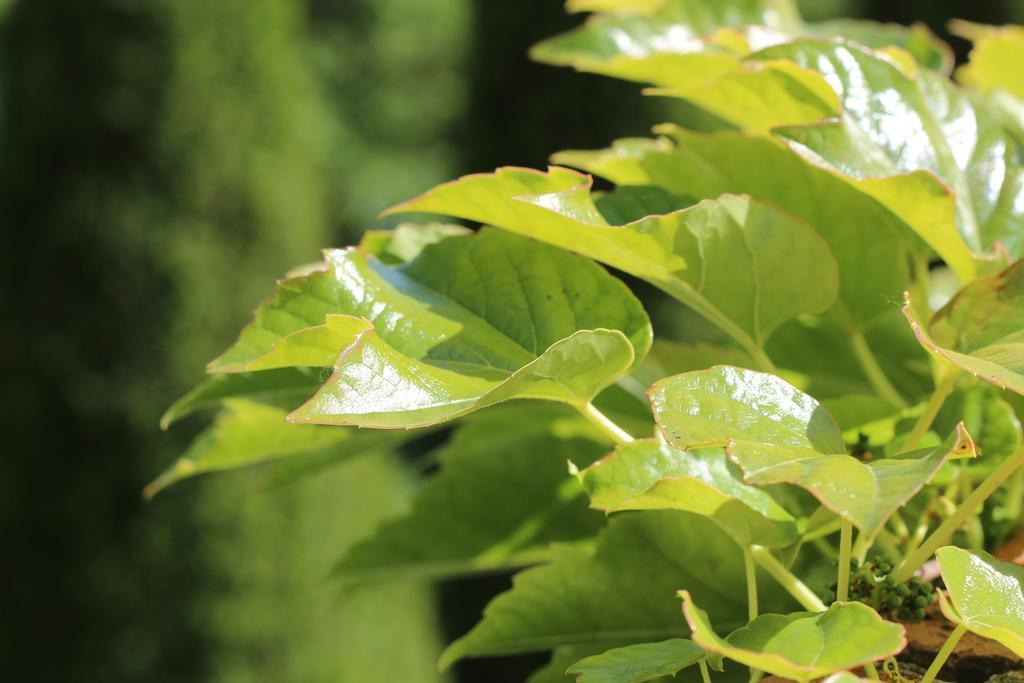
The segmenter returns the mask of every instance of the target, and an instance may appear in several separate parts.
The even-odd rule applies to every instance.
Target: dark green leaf
[[[352,547],[335,569],[346,580],[363,581],[378,578],[443,577],[519,567],[548,558],[550,543],[583,541],[592,537],[602,526],[601,516],[590,511],[576,481],[567,474],[566,460],[588,463],[605,452],[604,438],[578,416],[549,406],[523,405],[486,413],[457,429],[450,443],[439,452],[440,471],[414,496],[410,512],[381,526],[372,536]]]

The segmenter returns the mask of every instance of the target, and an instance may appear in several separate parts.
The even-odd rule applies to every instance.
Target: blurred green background
[[[341,595],[325,575],[344,547],[402,508],[418,477],[403,457],[352,460],[310,478],[271,487],[260,470],[207,478],[181,484],[146,505],[139,492],[184,446],[199,424],[162,434],[156,426],[163,408],[200,377],[204,362],[224,348],[286,268],[316,259],[319,247],[353,242],[382,208],[459,174],[510,164],[541,166],[555,149],[601,146],[615,137],[644,134],[666,111],[628,84],[531,64],[524,55],[531,43],[577,24],[555,0],[511,3],[467,0],[0,0],[0,199],[4,216],[0,332],[5,445],[0,478],[0,660],[5,681],[338,682],[519,681],[544,658],[463,664],[447,679],[435,671],[442,644],[472,626],[488,597],[508,584],[506,576],[434,586],[386,585]],[[989,23],[1024,22],[1020,0],[809,0],[801,4],[808,19],[847,15],[895,21],[925,20],[939,33],[952,15]]]

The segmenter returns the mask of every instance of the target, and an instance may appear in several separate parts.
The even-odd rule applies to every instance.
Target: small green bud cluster
[[[891,574],[894,568],[889,561],[881,557],[875,557],[861,565],[855,558],[851,560],[851,570],[849,590],[849,600],[863,602],[892,618],[902,621],[917,621],[925,617],[927,607],[938,599],[933,585],[915,576],[903,583],[897,583]],[[837,584],[832,582],[830,592],[825,596],[827,604],[835,601]]]

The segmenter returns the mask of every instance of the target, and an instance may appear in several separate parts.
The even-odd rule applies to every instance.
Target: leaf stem
[[[767,571],[791,596],[807,610],[815,612],[825,611],[827,608],[813,591],[779,562],[766,547],[754,545],[750,547],[750,551],[757,564]]]
[[[932,683],[956,646],[966,631],[965,624],[958,624],[952,632],[921,679],[920,683]]]
[[[620,445],[632,443],[634,438],[605,415],[591,403],[588,403],[583,406],[577,406],[579,412],[593,424],[614,443]]]
[[[963,372],[957,368],[949,368],[939,381],[921,416],[919,417],[903,447],[904,452],[914,450],[918,445],[927,432],[945,401],[952,391],[958,378]]]
[[[748,610],[748,621],[753,621],[759,615],[758,600],[758,595],[756,575],[756,569],[752,552],[750,546],[744,546],[743,551],[747,588]]]
[[[851,323],[847,327],[855,357],[874,391],[881,397],[900,408],[906,408],[907,404],[905,400],[892,384],[882,369],[861,331]]]
[[[906,581],[934,552],[937,548],[946,543],[955,531],[1012,475],[1024,464],[1024,448],[1021,448],[986,477],[927,538],[920,545],[907,555],[893,574],[897,584]]]
[[[868,662],[863,667],[867,676],[871,679],[876,681],[880,680],[877,670],[873,662]]]
[[[854,545],[853,550],[853,555],[862,565],[865,560],[868,552],[875,542],[875,535],[869,535],[861,531],[858,535],[857,541]]]
[[[844,518],[841,523],[838,568],[836,600],[840,602],[844,602],[848,600],[852,543],[852,523]]]
[[[703,683],[711,683],[711,680],[706,658],[699,660],[699,666],[701,673]]]

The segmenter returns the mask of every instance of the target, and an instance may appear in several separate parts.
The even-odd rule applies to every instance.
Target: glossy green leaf
[[[469,234],[470,230],[463,226],[439,223],[422,224],[400,224],[392,230],[369,230],[364,232],[359,245],[361,250],[372,255],[381,262],[391,264],[405,263],[414,260],[426,246],[436,243],[447,237]]]
[[[923,66],[947,73],[952,64],[952,51],[922,25],[906,26],[847,20],[810,24],[801,20],[794,4],[789,0],[635,0],[624,3],[607,0],[574,0],[569,3],[571,10],[599,12],[580,27],[540,43],[530,52],[534,59],[551,64],[570,66],[582,71],[661,85],[685,85],[707,80],[727,70],[745,54],[800,36],[826,37],[843,36],[876,48],[900,48]]]
[[[227,398],[243,398],[284,408],[292,408],[310,397],[322,383],[322,371],[296,367],[292,367],[264,372],[240,373],[213,375],[172,404],[161,418],[161,427],[166,429],[175,422],[197,411],[218,407]]]
[[[701,444],[724,444],[730,457],[743,471],[743,481],[751,485],[794,484],[807,490],[833,511],[844,517],[870,536],[877,532],[897,508],[907,502],[937,472],[948,457],[961,458],[974,457],[978,451],[962,424],[940,447],[919,451],[900,458],[880,459],[865,463],[847,454],[840,428],[818,402],[775,375],[721,365],[704,371],[686,373],[655,384],[649,393],[658,427],[669,442],[686,449]]]
[[[500,169],[497,173],[472,175],[441,186],[389,211],[422,211],[445,214],[499,226],[583,254],[655,284],[722,328],[747,347],[756,351],[779,324],[799,314],[824,311],[834,301],[838,284],[834,260],[825,242],[802,222],[767,205],[745,197],[727,196],[662,216],[653,216],[622,226],[609,226],[594,205],[589,177],[556,166],[547,173],[513,168]]]
[[[241,398],[230,398],[223,402],[224,408],[209,428],[198,436],[186,452],[145,489],[145,496],[151,497],[168,486],[183,479],[203,473],[238,468],[282,458],[323,454],[339,458],[386,450],[396,447],[409,438],[406,432],[363,431],[289,424],[286,420],[287,410]]]
[[[908,295],[903,311],[921,344],[945,361],[988,382],[1005,389],[1024,395],[1024,261],[1019,261],[997,275],[978,279],[966,287],[934,315],[930,323],[926,325],[920,318]]]
[[[753,543],[768,546],[786,546],[797,539],[797,530],[794,518],[763,490],[743,484],[741,472],[717,449],[705,449],[689,452],[673,449],[661,439],[648,439],[617,447],[615,452],[580,472],[580,480],[594,508],[607,511],[675,509],[705,516],[716,523],[743,548]]]
[[[909,26],[892,23],[885,23],[844,18],[805,24],[804,33],[809,37],[830,38],[840,36],[877,50],[895,47],[907,51],[917,63],[926,68],[948,75],[953,68],[955,57],[950,46],[938,39],[924,23],[915,23]]]
[[[682,585],[701,598],[716,626],[730,629],[746,622],[746,592],[721,590],[722,585],[742,585],[745,579],[741,552],[712,522],[687,513],[664,511],[615,516],[601,535],[593,556],[577,549],[557,548],[551,564],[523,571],[514,578],[513,589],[495,598],[485,610],[483,621],[447,649],[441,663],[444,668],[461,658],[543,650],[575,644],[602,644],[613,647],[629,642],[646,642],[688,636],[688,630],[671,598]],[[760,601],[765,608],[789,605],[773,585],[761,586]]]
[[[1002,90],[1024,101],[1024,79],[1021,75],[1021,67],[1024,63],[1024,26],[991,26],[955,20],[950,23],[951,32],[973,41],[973,46],[968,58],[968,63],[958,68],[955,75],[958,81],[986,92]]]
[[[838,94],[843,107],[842,117],[813,124],[790,126],[774,131],[797,151],[848,176],[861,181],[884,178],[924,170],[936,175],[952,190],[956,203],[956,228],[969,249],[978,254],[992,251],[997,240],[1018,256],[1024,219],[1016,208],[1024,196],[1024,175],[1013,138],[986,109],[939,74],[924,70],[912,77],[886,56],[850,43],[802,40],[760,51],[751,59],[772,61],[784,58],[821,73]],[[948,223],[940,230],[921,235],[964,279],[970,272]]]
[[[794,484],[810,492],[826,507],[848,520],[872,539],[898,508],[905,504],[937,474],[947,459],[976,457],[979,451],[961,423],[955,432],[937,447],[922,449],[893,458],[876,458],[866,463],[845,453],[823,454],[807,448],[774,445],[745,441],[731,441],[727,448],[728,455],[743,470],[745,482],[755,485]]]
[[[657,679],[663,676],[673,676],[682,669],[697,663],[705,656],[703,650],[688,639],[672,639],[655,643],[645,643],[609,650],[603,654],[592,656],[577,662],[570,667],[567,673],[575,677],[577,683],[640,683]]]
[[[964,625],[968,630],[980,636],[994,640],[1007,647],[1020,657],[1024,657],[1024,568],[1014,563],[1001,561],[984,552],[970,552],[957,547],[947,546],[937,550],[936,555],[947,593],[940,593],[940,602],[944,615],[953,622]]]
[[[839,301],[851,321],[865,325],[893,307],[890,303],[904,292],[909,281],[907,252],[909,246],[903,238],[912,228],[876,199],[863,192],[844,179],[804,159],[772,140],[739,132],[695,133],[672,126],[659,127],[669,137],[653,140],[628,139],[616,142],[610,149],[594,152],[567,151],[554,155],[553,160],[600,175],[620,185],[654,185],[674,194],[685,192],[700,198],[712,198],[728,192],[742,193],[772,203],[804,220],[828,242],[840,274]]]
[[[280,283],[277,293],[257,310],[255,319],[232,348],[212,365],[215,371],[260,370],[291,366],[334,366],[333,375],[314,397],[292,414],[293,421],[383,427],[412,427],[436,423],[512,398],[542,398],[582,405],[629,370],[650,346],[651,329],[644,310],[626,286],[587,259],[493,228],[475,235],[450,237],[427,247],[413,262],[391,267],[369,259],[357,250],[328,252],[327,269]]]
[[[725,445],[728,440],[740,440],[778,446],[789,446],[808,449],[823,453],[841,453],[846,451],[841,431],[833,419],[818,402],[775,375],[728,366],[718,366],[705,370],[686,373],[665,379],[651,387],[649,395],[656,420],[667,441],[680,448],[690,448],[704,444]]]
[[[796,25],[797,14],[790,0],[668,0],[659,4],[643,3],[641,7],[625,6],[611,7],[605,2],[588,6],[589,10],[609,13],[591,16],[583,26],[537,44],[531,51],[531,57],[546,63],[573,67],[579,70],[632,80],[661,84],[682,84],[707,77],[734,64],[738,55],[750,50],[751,43],[760,44],[784,39],[781,31]],[[750,37],[745,29],[749,24],[762,27]]]
[[[788,60],[744,62],[717,78],[702,80],[685,87],[650,90],[648,94],[678,97],[689,101],[720,118],[746,131],[763,134],[778,126],[814,123],[837,116],[840,108],[839,99],[830,85],[815,72]]]
[[[786,615],[764,614],[723,639],[715,633],[704,611],[696,606],[689,591],[680,591],[684,614],[693,631],[693,641],[707,651],[714,652],[756,669],[797,681],[808,681],[889,657],[899,653],[907,645],[903,626],[883,620],[873,609],[862,603],[834,603],[828,610],[819,613],[797,612]]]
[[[578,416],[547,406],[525,404],[485,413],[457,429],[450,442],[437,453],[440,470],[415,496],[408,513],[379,527],[373,535],[352,547],[336,567],[336,574],[349,581],[364,581],[379,578],[449,577],[524,566],[548,558],[549,544],[585,541],[595,535],[602,525],[601,516],[589,510],[576,482],[566,473],[566,460],[588,463],[606,452],[605,439]]]

